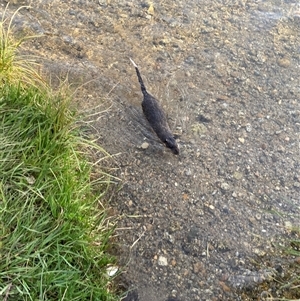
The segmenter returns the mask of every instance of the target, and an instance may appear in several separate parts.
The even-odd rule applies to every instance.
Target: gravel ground
[[[41,56],[44,68],[52,77],[54,84],[56,75],[67,76],[77,89],[76,106],[88,113],[94,136],[105,149],[114,155],[115,173],[121,180],[122,188],[112,196],[111,205],[119,221],[116,233],[116,252],[125,271],[119,279],[120,286],[133,289],[125,301],[268,300],[283,296],[300,298],[300,292],[281,289],[278,280],[299,273],[299,258],[283,258],[281,247],[288,244],[286,238],[297,237],[292,227],[299,226],[300,156],[299,144],[300,102],[300,7],[297,1],[207,1],[153,1],[153,5],[138,1],[37,1],[32,8],[22,10],[15,20],[15,26],[19,31],[44,35],[23,49],[28,53]],[[142,97],[134,69],[130,63],[129,56],[138,64],[148,90],[160,100],[168,114],[171,127],[178,138],[181,152],[178,157],[162,146],[144,119],[140,104]],[[27,1],[12,1],[8,14]],[[0,1],[2,8],[6,1]]]

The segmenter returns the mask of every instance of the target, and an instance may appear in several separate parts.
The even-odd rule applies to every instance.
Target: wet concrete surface
[[[114,194],[110,204],[118,218],[116,248],[120,263],[126,272],[119,278],[120,285],[133,289],[126,300],[154,301],[217,300],[263,300],[264,296],[279,297],[288,295],[275,280],[294,271],[287,269],[292,259],[282,260],[280,247],[288,244],[287,239],[296,235],[292,230],[293,225],[299,227],[300,163],[299,137],[300,115],[300,82],[299,78],[300,52],[300,8],[297,1],[179,1],[148,2],[135,1],[38,1],[29,9],[22,9],[15,19],[15,27],[20,34],[29,33],[43,36],[23,46],[23,52],[39,56],[45,72],[50,73],[54,84],[57,76],[66,77],[77,88],[73,104],[89,115],[88,119],[99,144],[115,156],[114,163],[118,168],[115,173],[121,180],[122,188]],[[141,107],[142,94],[129,56],[138,64],[147,88],[161,103],[169,117],[169,122],[180,146],[180,156],[175,156],[161,144],[145,120]],[[27,1],[15,1],[8,9],[8,14]],[[149,147],[141,147],[145,141]],[[6,1],[0,1],[2,8]]]

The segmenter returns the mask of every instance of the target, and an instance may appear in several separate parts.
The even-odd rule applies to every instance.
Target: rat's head
[[[172,152],[176,155],[180,154],[179,153],[179,148],[174,137],[173,136],[169,136],[171,137],[166,138],[165,143],[166,146],[171,149]]]

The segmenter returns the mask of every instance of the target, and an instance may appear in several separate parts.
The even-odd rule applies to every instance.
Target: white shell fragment
[[[115,275],[118,271],[118,267],[116,266],[111,266],[107,268],[107,275],[110,277],[116,276]]]

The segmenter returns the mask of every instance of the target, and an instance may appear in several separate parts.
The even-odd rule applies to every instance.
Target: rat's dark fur
[[[179,148],[173,135],[170,129],[168,124],[166,115],[163,110],[158,101],[151,95],[147,91],[144,84],[137,66],[132,59],[130,59],[134,66],[136,70],[137,75],[141,88],[144,98],[143,96],[142,106],[144,114],[146,118],[157,135],[160,139],[166,146],[166,147],[170,148],[173,153],[177,155],[179,154]]]

